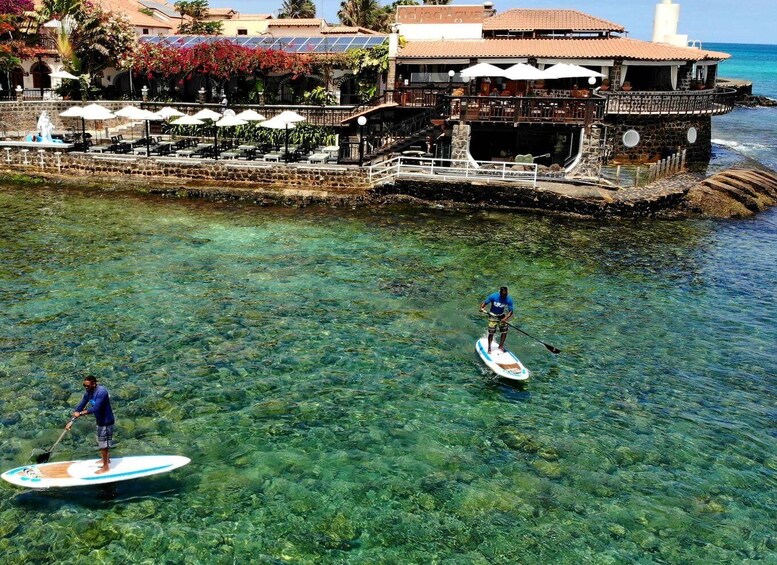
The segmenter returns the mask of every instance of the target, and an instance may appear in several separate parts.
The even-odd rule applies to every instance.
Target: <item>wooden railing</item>
[[[450,98],[450,118],[455,120],[512,123],[564,123],[586,125],[601,121],[604,115],[604,100],[600,98],[500,97],[453,96]]]
[[[599,93],[606,99],[606,115],[718,115],[730,112],[734,106],[736,94],[736,89],[717,89],[716,90],[659,92],[630,91],[604,92]]]

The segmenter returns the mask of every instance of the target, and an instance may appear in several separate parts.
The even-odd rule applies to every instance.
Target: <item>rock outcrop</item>
[[[711,176],[698,183],[689,190],[684,201],[685,208],[691,213],[714,217],[738,217],[749,216],[777,204],[777,173],[762,169],[741,169],[737,168],[724,171]]]

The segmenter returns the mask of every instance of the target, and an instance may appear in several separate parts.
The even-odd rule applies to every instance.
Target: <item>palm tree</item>
[[[284,0],[280,11],[278,15],[278,19],[290,19],[313,18],[316,16],[316,9],[312,0]]]
[[[337,15],[343,25],[357,27],[363,27],[372,29],[377,22],[381,8],[378,0],[344,0],[341,4],[341,8]]]
[[[423,4],[426,5],[448,5],[450,4],[451,0],[423,0]]]

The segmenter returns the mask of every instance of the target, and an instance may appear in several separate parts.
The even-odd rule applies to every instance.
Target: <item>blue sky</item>
[[[776,44],[775,23],[777,19],[777,0],[686,0],[678,2],[681,7],[679,34],[688,34],[689,38],[706,42],[757,43]],[[576,9],[623,25],[628,31],[631,38],[651,40],[654,7],[658,0],[536,0],[524,3],[513,0],[493,0],[495,8],[500,12],[513,8],[561,8]],[[210,7],[229,7],[245,13],[277,13],[283,0],[210,0]],[[336,16],[341,0],[314,0],[319,16],[323,15],[330,22],[338,21]],[[478,4],[474,1],[454,0],[454,4]]]

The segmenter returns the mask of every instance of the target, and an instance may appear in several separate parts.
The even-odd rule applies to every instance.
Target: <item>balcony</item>
[[[660,92],[633,91],[599,92],[606,100],[605,114],[609,116],[626,115],[649,116],[719,115],[728,113],[733,110],[736,94],[736,89],[716,89],[712,90]]]
[[[599,98],[543,97],[503,97],[458,96],[450,98],[450,119],[472,122],[521,123],[546,123],[584,125],[600,122],[604,115],[604,100]]]

